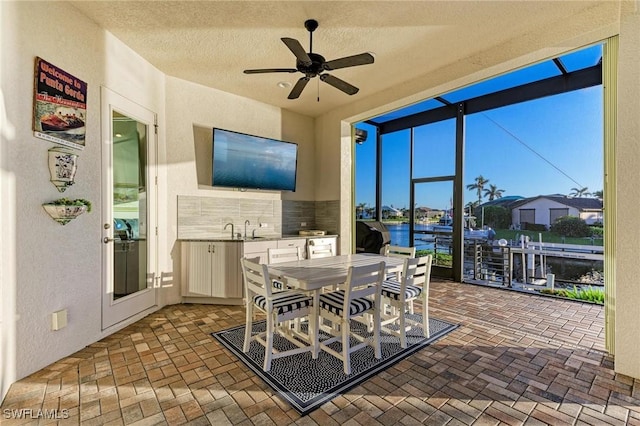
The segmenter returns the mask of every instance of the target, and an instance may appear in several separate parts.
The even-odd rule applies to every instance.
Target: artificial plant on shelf
[[[92,208],[92,205],[90,201],[82,198],[75,199],[61,198],[51,202],[43,204],[43,207],[48,214],[57,222],[63,225],[67,224],[70,221],[86,211],[90,212]]]

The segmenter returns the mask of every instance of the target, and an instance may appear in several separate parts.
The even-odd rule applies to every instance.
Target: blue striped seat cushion
[[[345,295],[345,290],[340,290],[321,294],[319,298],[320,308],[328,311],[336,315],[341,316],[343,312],[343,308]],[[374,307],[374,301],[366,298],[359,298],[351,301],[349,309],[351,315],[357,315]]]
[[[381,292],[383,297],[385,297],[396,300],[400,300],[401,288],[401,283],[395,281],[389,280],[385,280],[382,284]],[[405,300],[411,299],[416,297],[420,295],[422,290],[421,287],[407,285],[405,291]]]
[[[274,310],[279,315],[302,309],[307,307],[312,306],[312,298],[303,294],[291,293],[290,295],[274,300],[273,303]],[[267,302],[265,297],[261,295],[256,295],[253,299],[254,304],[264,310],[267,308]]]
[[[290,287],[286,286],[285,286],[283,282],[278,280],[273,280],[272,283],[273,287],[280,290],[286,289],[290,289]]]

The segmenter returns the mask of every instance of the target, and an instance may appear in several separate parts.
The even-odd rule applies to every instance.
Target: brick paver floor
[[[304,417],[300,416],[252,372],[211,337],[209,333],[244,323],[243,307],[203,305],[178,305],[168,306],[128,327],[14,384],[0,407],[0,424],[43,424],[122,425],[188,424],[333,425],[385,425],[398,424],[457,425],[537,424],[640,425],[640,380],[614,373],[612,359],[604,350],[604,314],[601,306],[561,300],[471,285],[435,280],[431,287],[431,315],[460,324],[458,329]],[[33,420],[6,419],[16,413],[33,414],[56,414],[67,419]]]

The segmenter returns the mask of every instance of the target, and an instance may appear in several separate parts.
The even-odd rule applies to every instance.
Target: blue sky
[[[466,116],[465,178],[464,185],[473,183],[476,176],[480,175],[504,191],[503,196],[517,195],[526,197],[551,193],[569,194],[574,187],[587,187],[590,191],[603,190],[603,121],[602,86],[598,86]],[[455,124],[454,119],[417,128],[414,178],[454,174]],[[392,205],[398,208],[409,207],[409,129],[383,136],[383,205]],[[356,145],[356,204],[365,203],[373,207],[375,203],[375,132],[372,126],[358,123],[357,127],[369,130],[368,139],[361,145]],[[452,185],[448,183],[422,184],[418,192],[417,205],[435,208],[448,208],[452,194]],[[477,200],[477,193],[465,189],[465,203]],[[535,66],[527,72],[537,72],[541,67]],[[492,82],[484,82],[485,87],[490,87]],[[473,91],[473,86],[464,90]]]

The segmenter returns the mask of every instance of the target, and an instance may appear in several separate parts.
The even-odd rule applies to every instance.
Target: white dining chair
[[[283,248],[268,248],[267,255],[268,263],[271,264],[284,263],[284,262],[301,260],[303,259],[301,247],[285,247]],[[272,283],[275,288],[280,290],[285,289],[291,289],[282,280],[276,279],[272,279]],[[300,329],[300,319],[296,318],[294,321],[294,329],[299,332]]]
[[[407,344],[406,333],[411,327],[406,324],[414,322],[406,318],[406,312],[413,314],[413,302],[420,299],[422,303],[422,325],[424,337],[430,337],[428,297],[432,260],[432,255],[428,255],[417,258],[405,258],[401,280],[384,280],[381,291],[382,301],[382,314],[381,326],[384,331],[400,336],[401,348],[406,348]],[[393,308],[389,314],[386,310],[387,306]],[[393,328],[388,327],[389,324],[395,324]]]
[[[415,257],[416,253],[416,247],[408,247],[392,245],[388,244],[384,246],[384,256],[389,256],[405,258],[411,258]]]
[[[368,345],[373,346],[376,358],[381,359],[380,333],[381,295],[381,284],[384,276],[385,266],[384,261],[373,265],[350,267],[348,271],[348,276],[343,289],[321,294],[319,298],[319,314],[321,321],[325,319],[331,321],[334,326],[330,330],[334,335],[328,339],[320,342],[320,349],[342,360],[345,374],[351,374],[351,362],[350,357],[352,353]],[[373,337],[367,338],[351,332],[351,320],[364,316],[369,313],[373,318]],[[334,342],[341,341],[341,350],[339,351],[329,346]],[[350,337],[357,339],[359,343],[351,347]],[[339,332],[336,328],[335,324],[339,325]],[[369,323],[368,319],[362,322]]]
[[[309,244],[307,247],[308,254],[308,258],[311,259],[327,257],[334,256],[335,254],[334,250],[332,245],[315,245]]]
[[[393,245],[388,244],[384,246],[384,256],[388,256],[402,258],[414,258],[416,254],[416,247],[409,247]],[[388,274],[385,279],[392,279],[401,280],[401,271],[399,271]]]
[[[299,260],[303,259],[301,248],[299,247],[286,247],[284,248],[268,248],[267,253],[268,264],[273,264]],[[275,288],[280,289],[286,288],[285,284],[282,281],[274,279],[272,283]]]
[[[301,260],[303,258],[302,253],[302,249],[299,247],[286,247],[282,248],[268,248],[267,252],[268,264],[277,263],[281,263],[291,261]]]
[[[312,345],[305,345],[301,340],[294,337],[291,328],[286,325],[292,319],[307,317],[312,311],[312,298],[302,293],[292,290],[274,291],[266,265],[253,262],[248,259],[241,259],[246,298],[246,325],[243,349],[245,353],[249,351],[251,342],[255,340],[265,348],[263,371],[269,371],[273,359],[313,350]],[[261,333],[253,334],[252,329],[254,309],[263,312],[266,316],[266,331]],[[273,347],[275,333],[277,333],[296,346],[292,349],[280,351]]]

